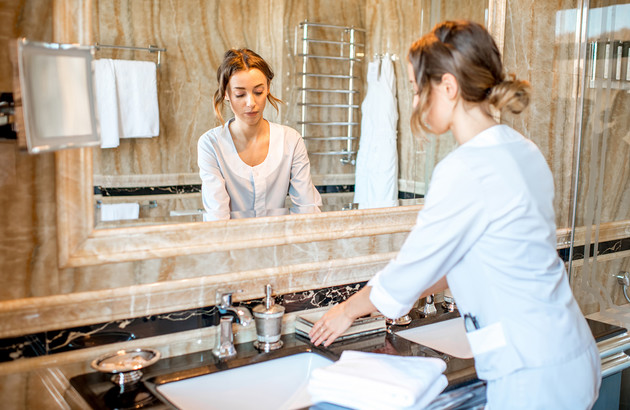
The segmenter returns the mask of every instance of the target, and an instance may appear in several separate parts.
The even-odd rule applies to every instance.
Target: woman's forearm
[[[377,309],[372,303],[369,298],[372,287],[370,286],[366,286],[350,297],[345,303],[345,308],[344,310],[347,316],[353,320],[377,311]]]

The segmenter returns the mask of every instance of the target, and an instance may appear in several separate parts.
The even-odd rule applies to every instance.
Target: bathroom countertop
[[[210,350],[163,359],[146,370],[143,379],[146,383],[130,391],[122,393],[109,381],[109,375],[94,372],[71,378],[71,384],[93,409],[128,408],[128,407],[159,409],[169,408],[152,393],[156,385],[172,380],[201,375],[307,351],[315,351],[333,360],[337,360],[344,350],[353,350],[409,356],[420,356],[441,358],[448,364],[445,373],[449,383],[445,392],[478,381],[474,367],[474,359],[461,359],[447,355],[397,336],[395,331],[425,325],[457,317],[458,313],[441,311],[438,315],[428,318],[422,318],[412,315],[412,324],[405,326],[393,326],[386,332],[336,342],[327,348],[315,347],[305,338],[291,334],[282,336],[284,344],[283,348],[269,353],[261,353],[256,350],[252,342],[237,345],[237,356],[224,362],[218,362]],[[591,320],[588,320],[596,340],[600,341],[625,332],[624,328]]]

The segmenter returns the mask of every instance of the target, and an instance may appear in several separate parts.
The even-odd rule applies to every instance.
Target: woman
[[[347,301],[335,306],[313,326],[310,336],[314,344],[330,345],[356,318],[377,310],[393,319],[407,313],[417,299],[450,287],[465,320],[478,376],[488,381],[487,398],[490,409],[570,409],[591,408],[598,394],[601,374],[599,354],[589,328],[571,292],[562,262],[556,252],[556,231],[553,206],[553,179],[546,161],[536,146],[510,127],[497,124],[489,108],[520,113],[529,103],[529,85],[512,77],[506,78],[496,45],[486,30],[477,23],[458,21],[441,23],[412,45],[408,57],[409,76],[415,91],[412,125],[439,134],[451,131],[460,145],[436,166],[423,211],[419,213],[416,224],[396,258]]]
[[[282,102],[271,94],[269,88],[274,75],[266,61],[250,49],[233,49],[226,52],[222,63],[217,71],[218,89],[214,96],[214,112],[223,125],[207,131],[198,141],[198,163],[202,185],[202,197],[205,210],[204,219],[208,221],[234,218],[255,217],[288,214],[285,204],[288,193],[293,203],[290,213],[307,213],[320,212],[321,197],[311,181],[310,165],[305,145],[300,135],[294,129],[270,122],[263,118],[264,109],[268,100],[277,111],[277,103]],[[224,100],[228,102],[235,117],[225,124],[220,110]]]

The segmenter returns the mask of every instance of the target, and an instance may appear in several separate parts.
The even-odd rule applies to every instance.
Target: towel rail
[[[361,92],[354,88],[357,75],[356,64],[362,63],[364,42],[357,41],[357,34],[365,35],[366,30],[361,28],[303,21],[299,23],[301,48],[295,55],[302,59],[302,69],[298,74],[302,80],[299,90],[301,97],[298,104],[301,108],[301,119],[297,122],[301,127],[301,133],[305,140],[316,141],[346,141],[344,149],[321,152],[309,151],[312,155],[342,155],[341,163],[354,165],[356,153],[352,144],[357,140],[355,128],[360,125],[355,112],[360,106],[356,102]],[[325,110],[341,109],[346,111],[346,121],[323,121],[319,119],[309,119],[308,114],[310,108],[317,108]],[[346,101],[330,103],[308,102],[308,96],[315,93],[323,96],[337,94],[345,97]],[[341,73],[321,72],[317,72],[318,68],[313,60],[317,59],[328,60],[337,67],[336,71]],[[337,126],[346,127],[346,136],[327,136],[319,134],[327,126]],[[325,83],[320,82],[328,79],[335,79],[347,80],[345,87],[337,88],[327,88]],[[307,133],[307,127],[319,127],[312,129],[321,131]],[[296,51],[297,49],[298,32],[296,28]],[[342,65],[346,66],[346,73],[342,72]],[[319,47],[315,53],[310,47]],[[319,115],[327,115],[319,111]],[[333,38],[339,36],[337,40]]]
[[[303,41],[305,41],[313,43],[327,44],[344,45],[350,45],[350,42],[345,41],[341,41],[325,40],[308,38],[304,38]],[[355,43],[356,46],[364,46],[364,44],[360,43]]]
[[[301,106],[307,107],[328,108],[349,108],[358,109],[359,105],[354,104],[352,105],[348,104],[344,104],[316,103],[299,103],[296,105]]]
[[[95,48],[93,49],[100,50],[101,48],[118,49],[140,51],[148,51],[152,53],[157,52],[157,62],[156,64],[159,68],[161,64],[161,53],[167,51],[167,49],[159,47],[155,45],[150,45],[147,47],[131,46],[117,45],[113,45],[97,43],[91,47]]]
[[[138,205],[142,208],[157,208],[158,206],[157,200],[151,200],[147,202],[149,203]],[[95,205],[96,209],[101,209],[101,207],[103,203],[101,200],[97,200]]]
[[[356,140],[359,138],[355,137],[350,137],[344,136],[336,137],[338,136],[332,137],[313,137],[305,136],[307,137],[303,137],[303,139],[308,140],[327,141],[331,141],[348,140],[348,139],[352,140]]]
[[[306,76],[310,77],[331,78],[344,79],[357,78],[359,77],[354,76],[335,74],[331,74],[311,73],[307,73],[299,72],[298,75]]]
[[[357,151],[349,151],[343,150],[341,151],[333,151],[313,152],[309,152],[310,155],[326,156],[330,156],[341,155],[345,157],[350,156],[348,155],[352,156],[356,155]]]
[[[318,126],[342,126],[355,125],[359,125],[359,123],[357,122],[324,122],[308,121],[304,121],[306,122],[299,121],[298,124],[302,124]]]
[[[315,27],[339,29],[349,31],[347,30],[352,30],[362,32],[366,32],[366,30],[364,29],[352,26],[343,26],[321,23],[309,22],[306,20],[300,23],[299,24],[300,28],[303,28],[307,26]]]
[[[324,59],[336,60],[361,62],[363,60],[353,57],[333,56],[329,56],[310,54],[298,54],[299,57],[307,58]]]
[[[350,93],[355,94],[360,92],[357,90],[335,89],[326,89],[304,88],[298,88],[299,91],[309,92],[328,93],[339,93],[348,94]]]

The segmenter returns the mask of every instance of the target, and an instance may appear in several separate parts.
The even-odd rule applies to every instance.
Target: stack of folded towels
[[[442,374],[447,365],[442,359],[421,357],[406,357],[383,354],[352,351],[344,351],[339,360],[330,366],[314,369],[308,384],[308,389],[314,402],[325,402],[355,409],[367,410],[406,409],[423,409],[441,393],[448,384],[446,377]]]

